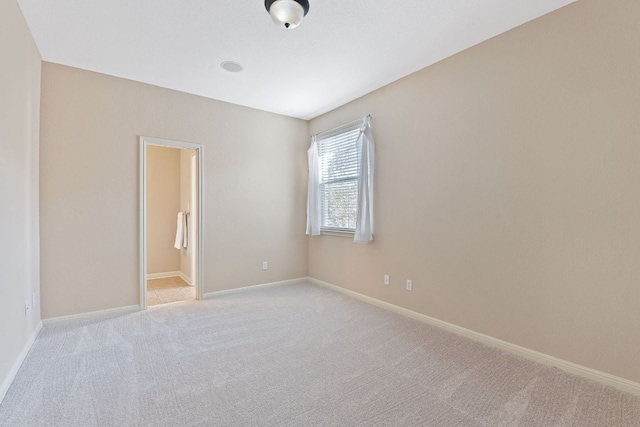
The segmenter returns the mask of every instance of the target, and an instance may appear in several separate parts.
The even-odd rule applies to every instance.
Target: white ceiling
[[[278,29],[259,0],[18,0],[41,54],[43,60],[116,76],[303,119],[310,119],[429,65],[574,1],[565,0],[310,0],[310,12],[299,27],[292,30]],[[243,64],[244,71],[234,74],[220,69],[220,63],[229,60]]]

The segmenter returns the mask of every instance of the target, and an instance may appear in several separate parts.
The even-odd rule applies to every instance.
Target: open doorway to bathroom
[[[180,301],[198,299],[202,298],[202,277],[201,273],[202,245],[201,220],[202,204],[202,145],[196,144],[140,137],[140,185],[141,205],[140,220],[141,228],[140,239],[140,294],[141,308]]]

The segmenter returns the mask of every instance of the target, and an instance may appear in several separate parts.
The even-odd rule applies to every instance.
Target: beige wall
[[[0,140],[0,247],[0,331],[0,400],[4,397],[10,373],[29,339],[33,334],[40,320],[39,294],[40,290],[39,278],[38,167],[40,82],[41,63],[39,54],[17,4],[14,0],[0,2]],[[25,318],[25,301],[31,306],[29,314]],[[31,308],[32,294],[36,296],[36,304]]]
[[[181,150],[174,148],[155,146],[148,146],[147,152],[147,274],[174,272],[180,270],[180,251],[174,248],[177,222],[177,214],[180,210],[181,198]]]
[[[640,262],[640,2],[624,0],[609,1],[583,0],[522,26],[392,84],[310,122],[312,134],[370,113],[377,146],[376,208],[377,226],[374,243],[365,247],[339,237],[323,236],[309,239],[309,274],[314,277],[433,317],[592,368],[640,382]],[[404,279],[413,279],[414,292],[404,291]],[[391,275],[392,286],[383,286],[384,273]]]
[[[45,62],[42,71],[41,146],[41,221],[42,317],[46,318],[139,304],[138,263],[138,139],[140,135],[204,144],[204,292],[307,276],[307,240],[305,235],[306,169],[304,158],[308,140],[308,122],[135,82]],[[261,260],[270,261],[269,270],[261,271]]]

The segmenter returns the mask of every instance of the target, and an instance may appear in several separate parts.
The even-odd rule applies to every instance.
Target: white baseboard
[[[147,280],[174,277],[179,277],[182,275],[181,271],[171,271],[169,272],[164,272],[147,274],[146,276]]]
[[[305,283],[310,279],[305,277],[303,278],[299,278],[267,283],[247,286],[239,288],[217,291],[203,294],[203,299],[210,299],[215,298],[219,296],[232,294],[245,292],[264,288]]]
[[[91,312],[57,317],[53,318],[43,319],[42,322],[44,326],[49,326],[74,323],[87,320],[96,320],[109,318],[132,313],[140,311],[140,305],[130,305],[132,306],[127,306]]]
[[[30,350],[37,337],[41,330],[43,325],[43,321],[40,321],[15,362],[12,368],[2,383],[0,387],[0,402],[1,404],[8,390]]]
[[[514,344],[480,333],[434,318],[343,288],[335,285],[312,278],[308,278],[309,282],[353,297],[376,306],[410,317],[428,324],[477,341],[489,346],[500,349],[527,359],[549,366],[553,366],[575,375],[604,384],[635,395],[640,395],[640,383],[632,381],[609,374],[533,350]]]
[[[179,277],[183,279],[189,286],[196,286],[192,282],[190,277],[181,271],[169,271],[171,272],[152,273],[146,275],[147,280],[156,279],[175,277]]]
[[[180,277],[190,286],[195,286],[195,284],[193,284],[190,277],[185,274],[181,271],[179,273],[179,277]]]

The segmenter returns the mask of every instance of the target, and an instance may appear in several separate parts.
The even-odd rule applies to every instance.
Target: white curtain
[[[374,174],[374,163],[375,157],[374,142],[371,130],[370,115],[363,119],[359,140],[360,154],[360,172],[358,176],[358,191],[357,210],[356,227],[355,231],[354,242],[359,243],[370,243],[373,239],[373,223],[374,225],[373,210]]]
[[[308,184],[307,216],[306,235],[320,235],[320,225],[321,221],[320,210],[320,170],[318,150],[315,136],[313,136],[311,145],[308,151],[308,167],[309,171]]]

